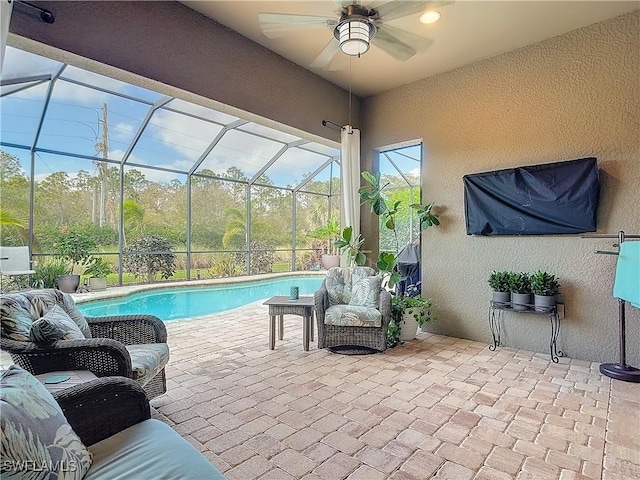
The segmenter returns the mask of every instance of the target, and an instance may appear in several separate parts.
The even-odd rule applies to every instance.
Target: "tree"
[[[126,239],[128,235],[136,236],[142,233],[144,212],[140,205],[134,199],[128,199],[123,202],[124,239],[123,237],[123,242],[126,246]]]

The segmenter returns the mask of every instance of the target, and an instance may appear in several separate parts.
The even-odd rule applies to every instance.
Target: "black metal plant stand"
[[[557,306],[550,307],[545,311],[536,311],[533,305],[527,305],[525,310],[517,310],[513,309],[511,302],[498,302],[490,301],[489,320],[489,324],[493,339],[493,345],[489,345],[489,350],[495,351],[497,347],[501,346],[501,329],[504,322],[504,312],[524,313],[542,315],[547,315],[550,319],[551,332],[550,335],[550,356],[553,363],[559,363],[559,357],[564,356],[563,352],[557,349],[557,341],[560,330],[560,318]]]

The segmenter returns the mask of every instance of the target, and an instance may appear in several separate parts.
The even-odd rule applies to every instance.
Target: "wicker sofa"
[[[371,267],[329,268],[320,288],[314,295],[318,337],[318,348],[347,347],[364,347],[380,351],[387,350],[387,330],[391,317],[391,294],[381,287],[381,279]]]
[[[121,376],[130,378],[138,382],[145,390],[150,399],[166,392],[165,366],[169,358],[166,328],[161,320],[151,315],[131,315],[85,318],[79,311],[70,295],[54,289],[41,289],[0,295],[1,348],[9,353],[15,363],[34,375],[54,371],[89,370],[98,377]],[[34,325],[48,321],[43,340],[36,335],[38,341],[34,341]],[[80,333],[72,327],[74,322]]]

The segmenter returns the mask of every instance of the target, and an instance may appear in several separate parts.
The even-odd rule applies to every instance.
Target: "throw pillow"
[[[83,339],[85,338],[82,332],[76,324],[59,305],[54,305],[43,317],[35,321],[31,326],[29,333],[30,340],[35,343],[40,343],[49,344],[59,340],[66,340]]]
[[[13,365],[0,375],[0,399],[2,440],[0,447],[0,478],[34,478],[81,479],[87,472],[91,464],[92,456],[68,423],[60,407],[50,393],[34,376],[19,367]]]
[[[29,341],[29,330],[33,320],[30,314],[30,304],[27,298],[20,294],[5,294],[0,299],[0,312],[1,336],[17,341]]]
[[[352,293],[349,305],[356,306],[360,306],[372,308],[377,308],[379,303],[380,289],[381,287],[382,277],[377,275],[363,278],[357,281],[352,288]]]
[[[29,300],[31,307],[30,309],[32,318],[34,321],[43,316],[55,305],[59,305],[69,316],[74,321],[86,338],[91,338],[91,334],[89,326],[85,318],[75,305],[75,303],[70,295],[59,290],[55,289],[44,289],[42,290],[30,290],[21,293]]]

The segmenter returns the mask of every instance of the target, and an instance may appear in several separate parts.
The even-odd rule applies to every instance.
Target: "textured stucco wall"
[[[558,346],[570,357],[602,362],[618,361],[617,301],[611,297],[616,257],[593,254],[596,249],[612,250],[613,240],[583,239],[578,236],[480,237],[465,234],[462,175],[470,173],[593,156],[597,157],[601,175],[602,191],[598,219],[598,233],[617,233],[640,234],[640,16],[638,11],[616,18],[365,99],[363,106],[363,163],[369,168],[373,149],[413,139],[424,139],[423,198],[441,205],[442,227],[426,231],[422,239],[424,293],[433,300],[440,321],[427,329],[431,331],[489,342],[487,277],[491,270],[534,271],[541,268],[559,276],[567,309]],[[507,314],[503,332],[505,345],[548,353],[549,319],[527,314]],[[640,367],[640,310],[627,307],[627,358],[629,363]]]
[[[14,8],[10,26],[11,33],[160,82],[315,135],[339,142],[339,133],[321,125],[323,118],[343,125],[348,123],[348,92],[178,2],[119,1],[51,2],[33,2],[52,11],[57,19],[51,26],[40,21],[35,11],[19,5]],[[354,98],[352,117],[359,128],[359,98]]]

